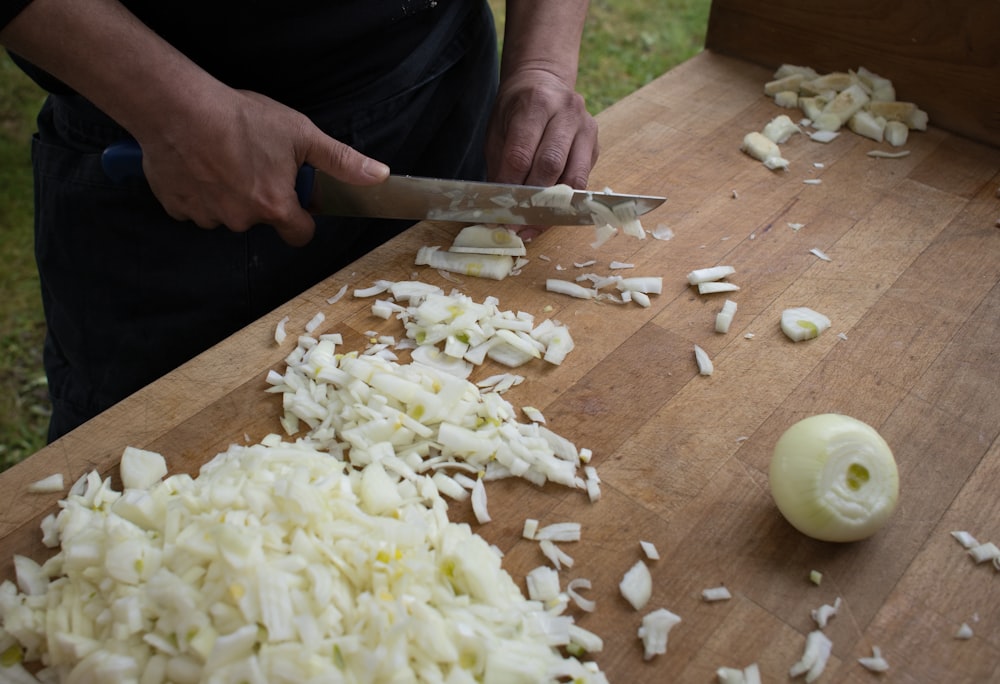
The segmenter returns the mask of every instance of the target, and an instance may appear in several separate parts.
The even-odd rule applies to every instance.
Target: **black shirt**
[[[466,0],[169,0],[121,0],[124,5],[153,30],[210,73],[230,86],[262,93],[302,110],[345,96],[399,64],[420,43],[449,2],[470,2]],[[46,90],[57,93],[72,92],[64,84],[13,54],[19,65]],[[31,0],[0,0],[0,28],[13,18]]]

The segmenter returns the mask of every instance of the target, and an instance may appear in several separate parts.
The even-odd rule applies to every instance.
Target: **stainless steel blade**
[[[619,194],[604,192],[572,190],[563,185],[555,189],[540,187],[392,175],[382,183],[370,186],[348,185],[327,175],[316,172],[314,201],[316,213],[331,215],[527,225],[590,225],[607,223],[606,218],[617,209],[625,218],[634,207],[634,217],[647,213],[666,201],[663,197]]]

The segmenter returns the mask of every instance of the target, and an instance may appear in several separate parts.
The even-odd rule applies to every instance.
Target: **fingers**
[[[597,123],[587,111],[583,98],[564,83],[548,74],[532,72],[513,79],[501,89],[487,139],[487,162],[491,179],[501,182],[546,186],[564,183],[576,188],[585,188],[598,155]]]

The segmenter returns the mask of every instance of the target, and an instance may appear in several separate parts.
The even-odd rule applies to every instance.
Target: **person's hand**
[[[143,150],[144,172],[152,190],[167,212],[175,219],[192,221],[202,228],[214,228],[222,225],[234,231],[244,231],[259,223],[271,224],[287,243],[299,246],[311,241],[315,228],[313,217],[300,204],[294,189],[296,174],[304,162],[343,181],[358,184],[373,184],[384,180],[390,171],[385,165],[324,134],[305,116],[262,95],[224,88],[206,116],[172,133],[137,138]]]
[[[590,172],[596,162],[599,151],[596,122],[586,109],[583,97],[571,86],[554,74],[542,69],[526,69],[510,76],[500,86],[493,115],[487,133],[487,165],[490,179],[497,182],[547,186],[564,183],[578,189],[586,188]],[[541,231],[539,226],[520,228],[518,234],[529,239]]]

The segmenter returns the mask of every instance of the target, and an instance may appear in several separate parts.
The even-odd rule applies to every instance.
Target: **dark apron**
[[[145,183],[117,187],[107,180],[100,167],[100,154],[107,145],[126,136],[126,132],[81,97],[52,95],[41,110],[32,152],[35,171],[36,252],[48,330],[45,345],[45,365],[53,407],[49,438],[53,440],[350,263],[406,228],[407,222],[319,218],[315,240],[303,248],[288,247],[269,226],[256,226],[244,233],[200,229],[192,223],[170,220]],[[388,164],[396,173],[477,179],[485,177],[484,145],[486,124],[497,89],[497,47],[492,15],[486,2],[448,2],[452,9],[408,60],[391,73],[359,90],[347,101],[321,103],[305,112],[326,133]]]

